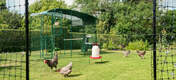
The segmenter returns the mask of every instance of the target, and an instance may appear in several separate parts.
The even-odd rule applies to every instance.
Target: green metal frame
[[[96,18],[87,14],[72,10],[67,9],[63,9],[58,8],[54,9],[46,11],[39,13],[35,13],[30,15],[33,16],[41,15],[39,16],[41,16],[41,20],[40,35],[40,47],[41,51],[40,52],[40,57],[43,58],[48,59],[49,57],[49,59],[53,57],[55,52],[55,38],[60,36],[62,33],[64,36],[65,39],[65,34],[63,34],[64,30],[63,32],[62,26],[63,20],[63,16],[64,14],[69,15],[71,16],[71,22],[72,20],[72,16],[78,17],[83,20],[83,26],[90,24],[95,24],[96,22]],[[59,30],[60,33],[56,34],[55,29],[55,25],[54,25],[56,21],[56,18],[60,18],[62,19],[59,19],[60,32]],[[88,47],[86,47],[87,45],[86,46],[84,39],[85,41],[85,37],[83,37],[83,43],[82,48],[84,48],[83,52],[86,52]],[[70,56],[72,56],[72,52],[73,42],[74,41],[70,40]],[[45,26],[45,21],[46,19],[45,18],[47,17],[47,20],[51,20],[51,22],[50,26]],[[49,27],[50,28],[49,32],[51,33],[45,33],[45,31],[47,32],[45,27]],[[64,43],[64,53],[65,55],[65,50],[66,46],[65,45],[65,40]],[[70,28],[70,32],[72,32],[72,27],[73,27],[71,24]],[[74,36],[70,35],[70,39],[74,38],[72,37]]]

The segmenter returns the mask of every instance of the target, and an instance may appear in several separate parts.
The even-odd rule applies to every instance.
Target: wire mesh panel
[[[153,21],[152,16],[152,12],[153,8],[152,4],[152,0],[118,0],[111,0],[115,2],[110,4],[114,6],[112,7],[103,5],[103,1],[101,5],[105,7],[108,8],[103,10],[106,12],[102,12],[101,16],[99,16],[99,18],[101,18],[101,22],[99,23],[98,27],[101,27],[98,31],[98,38],[101,45],[101,48],[106,49],[113,51],[118,51],[122,54],[123,58],[116,60],[123,60],[122,63],[126,62],[127,60],[127,63],[130,58],[134,58],[130,61],[135,61],[132,63],[128,63],[131,64],[135,64],[139,66],[133,66],[136,70],[135,71],[128,69],[133,67],[132,66],[123,64],[120,66],[127,66],[130,68],[126,68],[125,72],[120,73],[122,74],[127,73],[127,72],[132,71],[133,74],[138,75],[138,77],[133,77],[130,79],[137,80],[148,80],[152,79],[151,72],[152,68],[151,64],[152,56],[151,58],[152,52],[152,45],[153,41],[152,38],[153,34],[152,21]],[[108,19],[104,20],[104,17],[100,17],[103,15],[108,15]],[[120,80],[128,80],[128,77],[124,77]],[[117,69],[112,67],[111,69],[113,70],[117,70]],[[138,72],[134,72],[138,71],[139,68],[143,68]],[[109,11],[109,7],[112,9],[110,10]],[[103,51],[101,52],[105,51],[107,50],[101,50]],[[144,65],[139,65],[139,64],[143,64]],[[109,13],[109,14],[106,13],[110,12]],[[105,24],[107,25],[103,25],[104,24]],[[102,26],[104,27],[103,29]]]
[[[176,74],[175,67],[176,69],[175,48],[175,42],[176,38],[175,34],[176,26],[176,5],[176,1],[174,0],[157,0],[157,8],[156,19],[157,23],[156,25],[159,30],[157,32],[157,41],[158,39],[157,46],[157,76],[157,80],[175,80],[176,78]]]
[[[26,48],[26,40],[25,35],[26,37],[25,30],[25,0],[0,0],[0,80],[26,80],[26,58],[25,54]]]

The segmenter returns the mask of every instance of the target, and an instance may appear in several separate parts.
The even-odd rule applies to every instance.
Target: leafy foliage
[[[20,14],[18,14],[15,12],[11,12],[6,8],[5,4],[5,0],[1,0],[3,1],[0,1],[0,28],[3,29],[17,29],[21,27],[22,27],[22,23],[21,22],[23,18]]]
[[[30,6],[30,13],[37,13],[48,10],[56,8],[67,8],[67,6],[64,2],[63,0],[41,0],[36,2],[31,5]]]
[[[101,43],[103,48],[106,49],[111,49],[109,50],[116,49],[123,49],[127,43],[126,37],[125,39],[124,36],[119,35],[121,36],[114,35],[110,35],[106,34],[108,35],[99,35],[98,39],[103,39],[99,41],[102,41],[99,43]]]
[[[118,12],[120,13],[116,14],[116,17],[118,17],[116,26],[112,31],[113,33],[121,35],[123,34],[130,35],[135,35],[142,34],[139,36],[135,37],[131,37],[130,41],[131,40],[140,39],[149,40],[150,38],[147,39],[148,36],[144,34],[151,34],[152,32],[152,6],[149,6],[153,4],[150,2],[146,2],[148,3],[141,1],[141,2],[137,4],[133,4],[129,5],[130,4],[123,4],[125,5],[121,7],[123,8]]]
[[[147,49],[149,45],[147,41],[143,42],[145,41],[139,40],[137,40],[133,42],[129,42],[128,46],[125,48],[128,50],[147,50]]]
[[[67,8],[67,6],[64,2],[63,0],[42,0],[38,1],[30,5],[30,11],[29,9],[30,13],[38,13],[44,11],[45,11],[56,8]],[[44,22],[44,26],[46,27],[51,26],[51,22],[52,18],[48,16],[49,17],[46,16],[43,18],[39,16],[33,16],[35,17],[30,17],[31,24],[29,25],[31,25],[30,29],[33,30],[40,30],[40,27],[42,23],[41,22],[42,19]],[[68,20],[63,19],[65,20],[61,21],[64,22],[61,24],[66,23],[63,25],[68,24]]]
[[[152,28],[152,0],[75,0],[75,4],[73,6],[80,10],[81,11],[95,16],[99,19],[97,22],[96,29],[88,27],[85,28],[85,31],[74,28],[73,27],[73,32],[80,32],[93,33],[97,32],[99,41],[103,47],[103,48],[112,49],[117,49],[122,48],[118,46],[120,45],[123,46],[127,46],[128,43],[131,44],[136,42],[136,45],[138,40],[147,41],[148,44],[152,43],[151,38],[151,34],[153,33]],[[0,3],[0,10],[2,9],[4,10],[0,12],[0,28],[5,29],[19,29],[24,28],[24,18],[20,15],[16,13],[13,13],[9,11],[5,8],[5,0],[1,0]],[[157,34],[159,34],[163,35],[162,31],[165,30],[165,35],[169,35],[174,34],[176,33],[176,27],[173,25],[176,25],[176,20],[171,17],[176,16],[176,10],[175,10],[164,12],[162,10],[158,10],[156,15],[160,17],[158,20],[157,25]],[[55,8],[68,8],[68,7],[64,2],[64,0],[40,0],[30,5],[30,13],[36,13],[44,11]],[[41,24],[41,17],[30,17],[30,30],[40,30]],[[44,18],[44,26],[48,26],[47,27],[51,25],[51,17],[47,17],[49,18]],[[69,32],[69,29],[68,27],[70,23],[67,19],[63,20],[63,28],[67,27],[68,29],[66,29],[66,33]],[[172,37],[176,37],[176,36],[164,36],[165,41],[170,42]]]
[[[153,32],[152,24],[153,20],[152,21],[153,12],[152,14],[153,7],[151,6],[152,4],[152,0],[121,0],[123,1],[117,0],[76,0],[77,7],[79,7],[81,11],[88,13],[97,17],[98,17],[99,20],[97,24],[97,33],[102,34],[108,34],[119,35],[126,39],[126,43],[135,41],[140,39],[144,41],[146,40],[150,42],[147,43],[152,43],[151,36],[151,35]],[[172,17],[176,15],[176,10],[174,11],[163,12],[162,10],[157,10],[157,16],[160,16],[160,20],[159,18],[157,24],[157,32],[158,34],[162,34],[161,30],[162,31],[164,29],[166,30],[166,34],[175,34],[176,30],[176,28],[173,26],[176,25],[176,24],[174,21],[176,20]],[[106,37],[101,37],[99,36],[100,39],[99,40],[103,45],[104,48],[109,46],[114,48],[115,46],[115,44],[110,44],[113,42],[112,39],[112,35],[110,35],[105,38]],[[167,41],[171,41],[171,37],[168,37],[167,35]],[[125,36],[122,35],[127,35]],[[174,37],[176,36],[171,36]]]
[[[125,39],[123,43],[126,43],[124,45],[128,44],[128,42],[137,40],[138,39],[146,40],[150,41],[151,37],[151,36],[145,34],[151,34],[152,32],[152,9],[153,9],[151,5],[152,5],[152,2],[150,1],[143,1],[145,0],[135,1],[130,0],[123,2],[119,2],[118,0],[114,1],[101,0],[91,1],[95,3],[93,3],[89,2],[92,0],[76,0],[79,5],[81,5],[81,10],[90,14],[95,15],[99,18],[99,22],[97,24],[97,33],[102,34],[110,34],[122,36],[120,40]],[[99,37],[101,41],[99,42],[103,43],[103,47],[108,49],[108,45],[111,48],[115,48],[119,47],[116,45],[121,45],[123,44],[116,43],[118,44],[114,44],[114,40],[113,42],[112,39],[116,39],[111,37],[111,35],[105,38],[103,37]],[[139,35],[137,34],[142,34],[139,36],[129,36],[132,35]],[[89,7],[89,10],[86,8]],[[123,36],[124,35],[129,35],[127,36]]]
[[[11,52],[14,51],[12,52],[20,51],[24,51],[25,49],[25,31],[24,30],[20,31],[22,30],[15,30],[9,29],[11,30],[0,30],[0,39],[1,37],[0,42],[1,42],[0,45],[0,52]]]
[[[4,9],[6,9],[6,0],[1,0],[0,3],[0,11]]]

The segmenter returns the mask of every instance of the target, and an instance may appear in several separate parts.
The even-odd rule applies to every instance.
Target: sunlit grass
[[[25,66],[25,58],[24,54],[21,53],[21,52],[18,52],[14,53],[1,53],[0,56],[0,80],[25,80],[25,69],[26,71]]]
[[[42,58],[40,58],[40,52],[38,51],[33,51],[31,56],[30,57],[30,79],[33,80],[150,80],[151,78],[151,55],[150,57],[151,52],[147,52],[145,59],[140,59],[142,58],[138,57],[136,52],[132,50],[132,54],[129,55],[129,57],[123,57],[123,54],[119,51],[112,51],[104,50],[101,52],[102,60],[102,64],[100,59],[96,60],[89,59],[89,55],[84,55],[79,51],[81,50],[73,50],[72,56],[71,57],[70,52],[69,50],[65,51],[65,55],[63,51],[59,52],[59,60],[58,68],[60,68],[66,65],[71,61],[73,62],[73,72],[69,75],[71,76],[66,78],[56,72],[53,71],[56,69],[51,70],[46,64],[45,65]],[[10,80],[14,80],[16,75],[16,79],[19,80],[25,80],[25,58],[26,57],[21,54],[15,53],[16,54],[8,54],[8,59],[10,58],[9,56],[11,55],[11,64],[8,60],[6,62],[1,60],[0,64],[1,68],[0,70],[1,72],[0,78],[3,79],[4,70],[6,75],[4,79],[5,80],[9,80],[10,77],[12,79]],[[6,57],[6,55],[5,54],[1,54],[1,59]],[[16,57],[18,58],[17,62],[15,61]],[[15,65],[16,67],[16,74],[15,72]],[[20,61],[20,60],[22,60],[22,65]],[[2,68],[3,66],[5,67],[6,66],[6,68]],[[89,60],[90,60],[90,64],[89,65]],[[10,68],[8,67],[7,66],[11,66]],[[22,76],[21,75],[21,70],[22,72]],[[9,75],[9,74],[13,74],[14,75]],[[23,78],[21,79],[19,78],[21,77]],[[92,52],[87,52],[90,53]]]
[[[33,52],[31,57],[30,58],[31,62],[30,60],[30,75],[32,80],[56,80],[54,79],[63,80],[150,80],[151,78],[151,58],[150,53],[149,51],[143,60],[138,57],[135,51],[132,52],[129,57],[125,58],[121,53],[121,51],[102,51],[103,54],[101,54],[104,63],[98,63],[100,64],[96,63],[102,61],[100,60],[90,60],[90,65],[89,62],[89,56],[79,55],[81,54],[80,51],[77,50],[77,51],[74,50],[71,58],[70,51],[66,51],[66,53],[64,56],[63,50],[59,55],[59,61],[58,68],[60,68],[66,65],[71,61],[73,62],[73,71],[70,75],[70,77],[66,78],[61,75],[53,70],[50,73],[50,69],[45,63],[44,65],[43,60],[40,60],[39,57],[39,52]]]

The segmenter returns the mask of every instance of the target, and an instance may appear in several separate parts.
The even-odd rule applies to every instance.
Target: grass
[[[59,55],[59,60],[58,68],[60,68],[66,65],[71,61],[73,62],[73,71],[70,75],[70,76],[66,78],[61,75],[53,70],[49,70],[51,69],[45,64],[44,65],[43,59],[40,59],[40,52],[38,51],[33,51],[31,56],[30,57],[30,79],[33,80],[81,80],[151,80],[151,59],[150,52],[147,52],[145,59],[141,59],[137,56],[136,52],[131,52],[133,53],[129,55],[129,57],[124,58],[121,52],[122,51],[111,51],[105,50],[101,52],[102,60],[93,60],[91,59],[89,65],[89,56],[80,55],[80,51],[78,50],[73,50],[73,53],[72,58],[67,50],[65,55],[64,56],[63,51]],[[11,64],[11,66],[9,61],[2,61],[1,59],[0,66],[0,70],[3,75],[4,71],[5,71],[7,75],[6,74],[5,79],[1,74],[0,76],[0,78],[3,78],[5,80],[9,80],[9,75],[12,80],[16,78],[15,75],[19,77],[15,80],[25,80],[25,62],[18,62],[20,61],[14,62],[13,59],[12,59]],[[9,54],[7,55],[12,55],[11,58],[15,58],[17,57],[18,59],[24,61],[26,57],[22,57],[22,55],[18,53],[15,54]],[[6,66],[8,68],[2,68],[2,66]],[[5,55],[1,54],[1,58],[3,55],[5,58]],[[20,72],[23,72],[22,76],[20,74]],[[16,69],[16,73],[14,73],[15,71],[15,67]],[[20,76],[23,78],[21,79],[20,79]],[[6,65],[4,65],[5,63],[6,62]]]
[[[0,56],[0,80],[25,80],[25,56],[21,53],[1,53]]]

